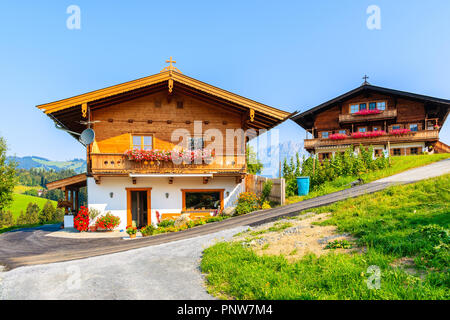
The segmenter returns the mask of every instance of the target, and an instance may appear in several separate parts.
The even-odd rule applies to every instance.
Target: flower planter
[[[132,239],[136,238],[136,234],[131,234],[129,235],[131,239]]]
[[[97,230],[97,226],[95,225],[89,227],[90,232],[96,232]]]
[[[74,228],[74,215],[65,215],[64,218],[64,228]]]

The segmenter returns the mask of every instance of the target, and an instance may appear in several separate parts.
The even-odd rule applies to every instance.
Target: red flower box
[[[381,111],[377,109],[367,110],[368,109],[364,110],[361,110],[352,114],[357,115],[368,115],[377,114],[381,113]]]
[[[351,137],[354,138],[369,138],[382,136],[386,134],[386,132],[382,130],[378,131],[360,132],[356,132],[352,133]]]
[[[409,129],[395,129],[388,132],[392,135],[401,135],[406,134],[411,132],[411,130]]]
[[[334,140],[340,140],[348,138],[348,137],[350,137],[345,134],[342,134],[338,133],[336,134],[331,134],[329,137],[329,139]]]

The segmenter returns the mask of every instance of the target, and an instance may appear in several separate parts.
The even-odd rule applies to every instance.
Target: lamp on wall
[[[230,193],[228,190],[226,193],[226,197],[229,197]]]
[[[113,192],[110,192],[109,194],[111,199],[112,197],[113,199],[113,194],[114,196]]]
[[[166,198],[169,198],[169,193],[165,193]]]

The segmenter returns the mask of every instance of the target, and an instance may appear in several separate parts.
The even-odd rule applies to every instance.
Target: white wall
[[[126,228],[127,220],[127,195],[126,188],[152,188],[151,193],[151,218],[152,222],[156,222],[156,209],[160,214],[167,213],[177,213],[182,211],[182,194],[181,189],[225,189],[224,194],[224,207],[232,206],[236,191],[241,189],[239,184],[236,184],[235,177],[218,177],[210,179],[207,184],[203,184],[203,177],[177,177],[173,178],[173,184],[169,184],[168,179],[164,177],[156,178],[137,178],[137,183],[133,185],[131,177],[101,177],[100,184],[96,184],[93,178],[87,178],[88,202],[89,208],[95,208],[105,213],[109,211],[113,214],[120,217],[121,221],[119,228],[122,229]],[[165,193],[170,193],[167,199]],[[112,191],[113,197],[109,197]],[[227,191],[230,195],[227,198]]]

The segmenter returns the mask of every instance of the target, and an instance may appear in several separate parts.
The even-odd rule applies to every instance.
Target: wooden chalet
[[[185,212],[208,214],[232,205],[240,189],[240,183],[246,174],[245,148],[235,147],[232,154],[216,149],[211,161],[178,164],[162,159],[147,158],[140,160],[126,154],[127,150],[143,151],[148,153],[188,148],[196,144],[203,150],[219,137],[212,139],[205,138],[204,133],[212,129],[226,137],[228,130],[246,130],[246,140],[250,139],[257,135],[259,129],[269,129],[289,118],[291,114],[224,90],[182,74],[174,65],[175,61],[170,59],[167,66],[158,74],[42,105],[36,106],[55,121],[56,125],[78,139],[78,135],[88,127],[95,131],[95,139],[87,148],[87,172],[85,180],[88,190],[89,207],[118,215],[122,221],[121,227],[132,224],[143,226],[156,221],[156,210],[163,217],[173,217]],[[65,190],[77,190],[80,181],[67,179],[50,185]],[[176,130],[187,133],[174,141],[173,134]],[[201,126],[200,133],[196,131],[196,127]],[[70,193],[66,200],[70,200]]]
[[[365,77],[365,82],[359,87],[311,109],[291,117],[295,122],[307,131],[307,137],[304,141],[304,148],[310,153],[318,156],[319,160],[330,158],[337,152],[341,152],[351,146],[374,146],[374,157],[382,154],[399,155],[419,154],[423,152],[450,152],[450,148],[439,140],[439,133],[449,113],[450,100],[442,99],[370,85]]]

